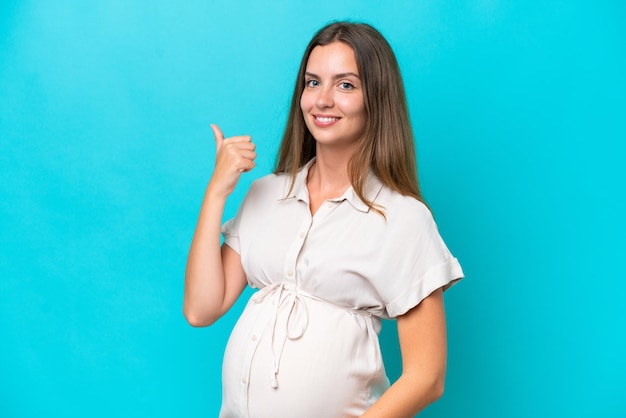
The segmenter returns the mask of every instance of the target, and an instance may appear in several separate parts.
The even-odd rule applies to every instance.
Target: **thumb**
[[[219,127],[215,124],[210,125],[213,131],[215,139],[216,144],[216,148],[220,147],[224,141],[224,136],[222,132]]]

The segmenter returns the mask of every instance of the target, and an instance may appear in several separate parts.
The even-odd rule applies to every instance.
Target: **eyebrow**
[[[358,74],[351,72],[347,72],[345,73],[340,73],[333,76],[334,79],[337,79],[349,77],[354,77],[360,80],[360,76]],[[315,78],[319,78],[319,76],[313,73],[307,71],[306,73],[305,71],[305,76],[313,77]]]

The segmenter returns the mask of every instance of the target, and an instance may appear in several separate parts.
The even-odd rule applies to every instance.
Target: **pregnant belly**
[[[388,386],[381,357],[378,339],[379,320],[370,316],[333,305],[283,287],[258,292],[250,300],[232,333],[225,352],[223,371],[223,403],[221,416],[263,418],[300,417],[356,417],[362,414]]]

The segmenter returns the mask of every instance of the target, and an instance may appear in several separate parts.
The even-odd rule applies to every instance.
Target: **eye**
[[[319,81],[318,81],[314,79],[308,79],[310,80],[305,80],[305,85],[308,87],[315,87],[319,86]]]
[[[354,89],[354,85],[348,82],[341,82],[340,84],[339,82],[339,87],[344,90],[349,90]]]

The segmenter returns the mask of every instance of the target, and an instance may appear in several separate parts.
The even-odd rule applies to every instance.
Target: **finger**
[[[256,153],[254,151],[250,151],[244,150],[246,151],[241,151],[234,155],[232,161],[232,167],[240,171],[247,171],[255,166]]]
[[[210,125],[213,131],[215,139],[216,144],[216,148],[222,147],[221,146],[224,141],[224,136],[220,128],[215,124]]]
[[[253,151],[249,150],[241,150],[240,153],[241,157],[249,160],[253,160],[256,159],[257,154]]]
[[[233,138],[227,138],[227,143],[231,146],[239,150],[244,150],[253,151],[257,148],[256,147],[253,143],[249,142],[238,142],[231,139]]]
[[[250,160],[248,160],[245,165],[241,169],[240,167],[240,172],[248,172],[253,169],[256,165],[256,164],[254,161]]]
[[[251,137],[248,135],[241,135],[237,136],[234,136],[227,138],[228,142],[239,143],[251,143]]]

